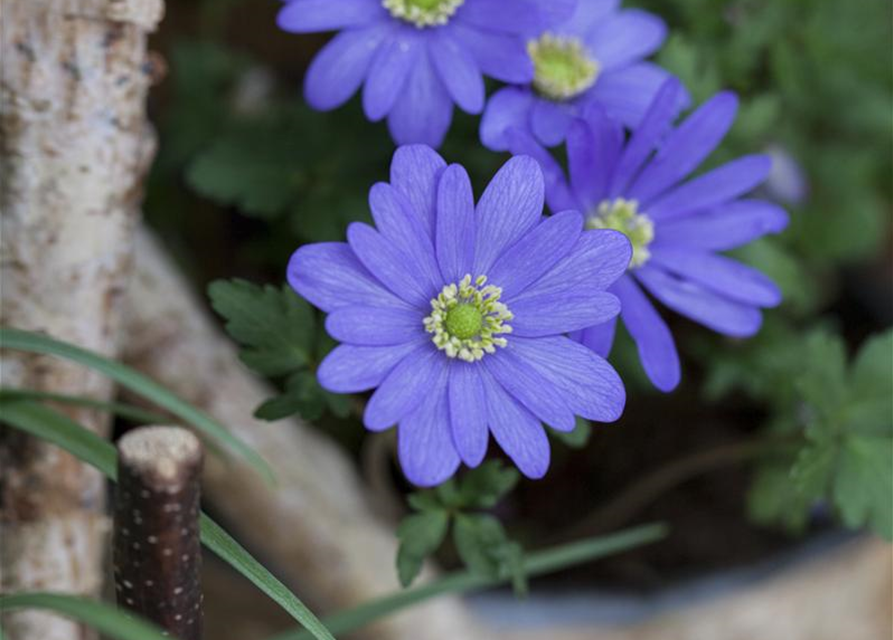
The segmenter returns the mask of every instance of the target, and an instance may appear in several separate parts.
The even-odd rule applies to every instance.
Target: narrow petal
[[[514,155],[526,155],[535,159],[543,171],[545,186],[546,200],[551,211],[556,212],[573,209],[582,211],[585,207],[573,195],[564,174],[564,170],[552,156],[533,137],[529,132],[515,128],[505,133],[510,152]]]
[[[537,0],[514,0],[511,9],[507,10],[504,0],[475,0],[464,3],[455,16],[455,20],[470,27],[486,31],[497,31],[515,35],[529,35],[538,34],[545,26],[545,18]],[[561,0],[558,4],[567,4],[566,0]]]
[[[595,28],[611,14],[616,11],[620,4],[620,0],[588,0],[577,2],[577,6],[574,14],[568,21],[568,25],[572,25],[576,33],[584,34],[592,32]]]
[[[658,268],[648,265],[636,270],[636,277],[655,297],[668,307],[685,316],[719,333],[735,337],[750,337],[758,331],[762,322],[762,316],[759,309],[732,300],[724,296],[717,294],[694,282],[673,277]]]
[[[400,421],[397,431],[397,441],[398,457],[403,471],[408,480],[419,487],[431,487],[441,484],[454,474],[461,462],[453,444],[451,434],[447,393],[446,376],[444,371],[437,381],[434,389],[416,408]]]
[[[565,402],[562,391],[550,380],[546,378],[520,360],[516,355],[510,352],[505,352],[493,357],[486,358],[481,362],[506,391],[539,419],[551,427],[561,431],[572,431],[575,426],[575,417]]]
[[[361,305],[384,307],[407,307],[406,303],[386,289],[359,261],[347,243],[318,243],[303,246],[292,255],[287,268],[287,279],[292,288],[315,306],[327,312],[344,306]]]
[[[383,237],[403,254],[407,260],[403,266],[408,278],[416,279],[423,291],[437,292],[442,285],[443,279],[436,261],[433,243],[424,224],[412,211],[411,205],[402,193],[387,183],[378,183],[371,188],[369,200],[371,211],[377,228]]]
[[[539,221],[543,213],[544,195],[544,179],[538,164],[533,158],[521,156],[510,159],[497,173],[484,191],[476,210],[477,222],[477,232],[475,240],[475,262],[474,275],[485,275],[502,252],[518,240]]]
[[[372,59],[389,30],[377,25],[370,28],[342,31],[326,44],[309,65],[305,78],[305,97],[309,105],[315,109],[324,111],[338,107],[347,101],[359,88],[366,76]]]
[[[583,217],[575,211],[565,211],[546,218],[500,256],[487,272],[491,283],[503,289],[503,298],[509,298],[520,293],[547,272],[573,248],[583,229]]]
[[[629,65],[651,55],[660,47],[666,37],[667,29],[664,21],[654,15],[644,11],[632,9],[622,11],[599,23],[587,36],[586,42],[603,69],[608,70]]]
[[[666,246],[674,246],[705,250],[724,251],[739,247],[765,235],[779,233],[787,227],[789,219],[784,209],[773,203],[756,200],[739,200],[721,206],[700,214],[661,222],[659,234],[652,246],[653,250]]]
[[[308,33],[340,30],[345,28],[359,26],[371,22],[385,20],[389,15],[378,0],[340,0],[336,4],[329,0],[290,0],[280,10],[277,16],[277,24],[282,30],[294,33]]]
[[[484,370],[480,378],[485,387],[488,421],[489,427],[497,442],[525,476],[532,479],[542,478],[548,470],[550,455],[549,442],[542,424],[536,417],[511,397],[492,375]]]
[[[655,221],[663,221],[686,214],[702,211],[730,201],[752,190],[766,179],[771,168],[771,159],[765,155],[750,155],[730,162],[671,190],[653,202],[643,204],[649,215]]]
[[[641,121],[632,134],[621,157],[611,185],[611,195],[615,197],[625,192],[631,181],[638,173],[651,154],[660,144],[667,133],[671,130],[672,124],[678,112],[678,106],[685,93],[681,83],[675,78],[671,77],[664,80],[647,109]]]
[[[663,83],[671,77],[669,73],[657,65],[649,62],[640,62],[625,68],[613,70],[604,73],[596,84],[585,97],[587,101],[600,103],[610,116],[629,128],[634,129],[638,128]],[[683,90],[674,105],[673,117],[689,105],[689,95]]]
[[[606,322],[588,327],[571,337],[590,349],[603,358],[608,358],[612,349],[613,344],[616,331],[617,319],[616,317]]]
[[[569,128],[576,114],[576,110],[573,104],[556,102],[542,98],[535,97],[530,114],[530,122],[531,130],[540,143],[547,147],[552,147],[560,144],[565,140]]]
[[[530,90],[517,87],[506,87],[493,94],[487,102],[480,124],[480,138],[484,146],[494,151],[504,151],[509,149],[509,141],[506,135],[509,130],[515,128],[530,130],[530,112],[535,99],[533,94]]]
[[[602,291],[580,291],[548,294],[526,297],[520,301],[512,302],[510,308],[515,317],[510,323],[513,329],[513,335],[528,337],[554,336],[568,333],[606,322],[617,316],[621,309],[620,303],[616,297],[610,293]]]
[[[421,52],[418,57],[405,85],[403,95],[399,96],[388,117],[388,126],[392,136],[398,145],[421,143],[436,148],[441,145],[452,121],[453,103],[442,82],[433,69],[427,52]]]
[[[625,391],[621,380],[614,369],[602,358],[586,347],[566,337],[560,336],[533,339],[513,336],[506,349],[516,352],[521,360],[551,381],[564,393],[571,410],[580,417],[601,422],[612,422],[618,419],[622,413],[625,402]]]
[[[365,391],[379,386],[387,374],[408,355],[420,347],[424,343],[418,342],[389,346],[359,346],[342,344],[338,346],[327,355],[318,368],[317,374],[321,387],[334,393],[353,393]]]
[[[449,392],[449,407],[453,444],[463,462],[470,467],[477,467],[483,460],[486,453],[489,437],[487,422],[486,398],[479,371],[481,365],[477,363],[471,364],[457,360],[450,363]]]
[[[406,269],[407,257],[374,229],[363,223],[352,223],[347,230],[347,236],[352,250],[363,265],[370,272],[395,295],[416,308],[425,308],[430,300],[436,292],[426,287],[425,283],[414,274],[408,273]]]
[[[439,183],[437,197],[437,219],[436,248],[437,256],[444,282],[456,282],[472,271],[474,256],[475,225],[473,192],[469,176],[462,166],[455,164],[445,170]]]
[[[407,198],[410,203],[413,212],[423,220],[432,238],[434,237],[437,186],[441,175],[447,164],[436,151],[425,145],[406,145],[397,149],[392,160],[390,171],[390,183]]]
[[[423,314],[419,310],[394,307],[382,308],[363,306],[340,307],[327,316],[325,326],[330,336],[338,341],[356,345],[377,346],[397,345],[414,340],[418,341],[426,337],[423,325]]]
[[[780,290],[770,279],[758,271],[729,258],[709,253],[694,252],[687,249],[663,248],[652,253],[651,261],[665,270],[678,276],[704,286],[718,294],[745,304],[763,307],[774,307],[781,303],[782,297]]]
[[[418,346],[400,361],[387,375],[370,398],[365,410],[363,419],[366,427],[374,431],[384,430],[394,425],[415,408],[425,397],[429,397],[436,388],[435,384],[446,368],[446,357],[429,342]]]
[[[677,129],[670,133],[650,164],[643,170],[630,189],[629,196],[643,202],[650,201],[678,182],[699,166],[704,159],[712,152],[729,130],[737,113],[738,99],[732,92],[720,92],[687,118]]]
[[[673,337],[668,327],[632,277],[623,277],[612,290],[620,297],[622,308],[622,320],[637,346],[640,361],[648,377],[659,390],[666,392],[673,390],[679,383],[681,375],[680,361]]]
[[[485,90],[483,77],[477,63],[471,55],[444,31],[435,32],[429,42],[429,52],[436,71],[452,99],[464,112],[478,115],[483,110],[485,99]]]
[[[374,122],[382,119],[390,112],[401,93],[409,75],[417,60],[421,46],[418,38],[405,31],[398,31],[380,46],[372,62],[363,90],[363,108],[368,119]]]
[[[611,174],[616,165],[623,141],[623,131],[620,124],[608,116],[606,112],[596,104],[586,109],[584,119],[575,121],[568,134],[567,148],[570,183],[576,197],[588,210],[594,208],[607,197]]]
[[[506,83],[523,84],[531,82],[534,76],[534,68],[526,48],[525,40],[511,35],[485,31],[472,28],[455,21],[446,27],[452,37],[457,38],[463,47],[470,52],[485,75]]]

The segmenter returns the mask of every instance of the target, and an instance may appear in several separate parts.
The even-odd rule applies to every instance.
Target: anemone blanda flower
[[[387,117],[389,129],[397,144],[421,143],[439,147],[451,123],[454,103],[467,113],[481,113],[485,98],[483,74],[510,83],[528,83],[535,74],[525,48],[526,39],[567,18],[576,6],[576,0],[513,0],[508,11],[504,0],[289,0],[278,15],[278,25],[284,30],[297,33],[340,31],[314,59],[305,76],[305,98],[312,107],[325,111],[342,105],[363,85],[362,103],[366,116],[373,122]]]
[[[622,128],[596,105],[571,125],[567,140],[569,182],[557,162],[526,133],[516,130],[511,135],[512,152],[535,155],[546,173],[548,206],[554,211],[574,208],[587,214],[587,228],[611,228],[624,232],[632,242],[633,254],[628,273],[609,289],[621,299],[621,319],[636,343],[642,365],[655,387],[668,392],[680,381],[680,363],[671,332],[642,289],[674,311],[720,333],[737,337],[749,337],[758,331],[762,321],[761,308],[776,306],[782,298],[778,289],[765,275],[716,252],[734,249],[764,235],[782,231],[789,221],[784,210],[772,203],[742,197],[765,180],[772,165],[768,155],[747,155],[686,181],[688,177],[717,146],[731,126],[738,108],[735,95],[726,91],[715,96],[674,129],[673,122],[681,87],[676,79],[666,81],[639,126],[625,142]],[[573,337],[606,357],[614,340],[614,320],[579,331]]]
[[[661,46],[666,36],[666,26],[660,18],[640,10],[618,10],[619,0],[582,0],[574,13],[567,21],[529,41],[528,50],[535,67],[535,78],[530,82],[504,88],[493,95],[488,102],[481,123],[480,134],[483,144],[492,150],[507,150],[508,144],[505,132],[515,126],[525,130],[548,148],[564,141],[571,122],[590,104],[600,104],[613,117],[629,127],[637,125],[660,86],[670,75],[663,69],[644,60]],[[679,109],[687,104],[688,96],[684,93],[679,96]]]
[[[545,475],[551,454],[543,423],[559,431],[573,430],[576,416],[606,422],[619,418],[626,398],[621,379],[604,359],[564,334],[610,319],[619,312],[618,300],[605,290],[624,273],[632,253],[625,235],[609,230],[584,230],[584,217],[574,210],[543,218],[544,186],[541,169],[532,158],[516,157],[501,167],[475,206],[469,176],[459,164],[449,166],[431,148],[417,145],[398,148],[391,165],[391,183],[379,183],[370,190],[369,202],[376,229],[360,222],[349,225],[346,243],[309,244],[297,249],[288,266],[288,281],[297,292],[328,315],[325,329],[340,343],[318,367],[319,384],[336,394],[374,390],[364,412],[365,427],[376,432],[397,425],[398,455],[406,477],[422,487],[438,484],[453,474],[461,462],[473,468],[484,459],[490,433],[525,475],[534,479]]]

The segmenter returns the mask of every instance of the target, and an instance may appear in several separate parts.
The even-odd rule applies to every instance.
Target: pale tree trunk
[[[0,181],[2,276],[2,325],[43,332],[111,356],[117,351],[121,296],[129,269],[133,231],[138,217],[138,200],[152,145],[145,114],[145,101],[152,66],[147,64],[146,37],[162,16],[162,0],[3,0],[0,99]],[[8,431],[0,434],[0,586],[4,593],[37,590],[95,595],[100,588],[104,535],[104,481],[100,474],[53,447]],[[58,360],[6,352],[2,362],[2,385],[103,398],[111,396],[111,386],[102,377]],[[46,613],[20,612],[3,618],[7,640],[78,640],[92,636],[81,626]],[[106,434],[108,421],[92,411],[66,410],[67,414],[97,433]]]
[[[122,348],[126,361],[213,415],[269,462],[277,474],[277,487],[268,487],[253,469],[235,459],[224,460],[214,455],[207,455],[204,492],[230,528],[263,558],[274,572],[287,579],[309,603],[331,612],[399,589],[395,568],[396,542],[393,526],[377,519],[351,461],[330,439],[297,419],[270,423],[252,418],[252,410],[275,392],[255,378],[239,363],[233,343],[224,337],[156,241],[147,234],[138,234],[133,281],[127,292],[126,341]],[[457,599],[448,597],[416,607],[371,627],[363,638],[405,640],[486,639]]]

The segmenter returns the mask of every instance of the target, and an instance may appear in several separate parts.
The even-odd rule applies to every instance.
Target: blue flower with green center
[[[495,176],[476,204],[467,172],[460,165],[448,165],[430,147],[415,145],[398,148],[391,165],[391,182],[374,185],[368,198],[376,229],[360,222],[349,225],[346,243],[310,244],[297,249],[288,266],[288,281],[299,294],[327,313],[326,329],[340,343],[318,367],[319,384],[336,394],[374,390],[363,414],[366,427],[377,432],[397,425],[399,459],[406,476],[418,486],[435,486],[450,477],[462,462],[474,468],[485,458],[490,434],[527,477],[540,478],[548,471],[550,451],[544,424],[559,431],[573,430],[576,416],[605,423],[619,418],[626,398],[620,378],[604,359],[565,334],[614,318],[620,309],[618,299],[606,290],[624,273],[631,258],[631,244],[621,232],[602,229],[586,230],[582,214],[568,210],[544,219],[544,179],[537,162],[527,157],[512,158]]]
[[[744,156],[689,180],[689,176],[719,144],[734,121],[738,99],[728,91],[718,94],[674,127],[674,122],[682,86],[672,78],[661,88],[639,125],[627,139],[620,125],[598,105],[592,105],[570,127],[567,138],[568,180],[559,164],[529,133],[516,129],[508,135],[511,152],[536,157],[547,176],[549,206],[554,212],[572,208],[586,212],[586,228],[619,230],[628,237],[634,247],[628,273],[610,288],[622,302],[621,319],[636,343],[643,368],[656,387],[667,392],[680,382],[681,367],[672,334],[645,292],[676,312],[720,333],[738,338],[754,335],[762,325],[761,309],[780,304],[781,292],[764,274],[717,253],[742,246],[764,235],[782,231],[789,221],[785,211],[772,203],[743,197],[767,179],[772,163],[767,155]],[[578,331],[573,337],[606,357],[614,340],[615,320]]]
[[[289,0],[279,13],[278,24],[283,30],[296,33],[340,31],[316,56],[305,75],[305,96],[311,107],[327,111],[343,104],[362,87],[362,101],[365,114],[372,122],[387,118],[390,131],[397,144],[423,143],[437,148],[451,125],[454,104],[467,113],[480,114],[485,104],[484,75],[509,83],[528,83],[534,79],[534,66],[525,47],[528,39],[567,19],[574,10],[577,0],[511,0],[511,10],[506,11],[506,0]]]
[[[543,32],[528,41],[528,53],[535,70],[533,80],[502,89],[489,98],[480,126],[481,141],[492,150],[508,150],[506,132],[517,127],[534,136],[540,144],[549,147],[563,143],[573,118],[577,117],[591,104],[600,104],[609,115],[630,128],[637,125],[661,84],[669,77],[668,72],[644,60],[660,47],[666,36],[666,27],[658,17],[640,10],[619,10],[619,0],[580,0],[574,13],[566,21]],[[687,105],[688,95],[680,94],[679,109]]]

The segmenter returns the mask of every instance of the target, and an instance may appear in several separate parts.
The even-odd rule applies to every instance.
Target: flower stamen
[[[487,276],[478,276],[473,282],[470,273],[459,282],[446,285],[437,297],[431,300],[432,313],[423,320],[427,332],[433,334],[432,340],[439,350],[443,350],[448,357],[473,362],[480,360],[487,354],[495,353],[497,347],[505,347],[508,341],[500,335],[511,333],[512,327],[506,323],[514,317],[505,304],[499,301],[502,293],[502,288],[486,284]]]
[[[382,0],[382,4],[394,18],[400,19],[410,23],[421,29],[428,27],[446,25],[465,0]]]
[[[600,64],[587,53],[585,46],[580,39],[572,36],[558,36],[547,32],[538,39],[528,42],[528,52],[533,62],[535,73],[533,84],[534,89],[544,97],[558,101],[571,99],[592,87],[597,80],[600,70]]]
[[[588,218],[586,226],[589,229],[613,229],[623,233],[628,237],[633,248],[632,258],[630,262],[630,268],[635,268],[643,265],[649,260],[651,255],[648,247],[654,238],[654,225],[652,221],[647,215],[638,212],[638,201],[617,198],[612,201],[608,200],[601,202],[596,213]]]

